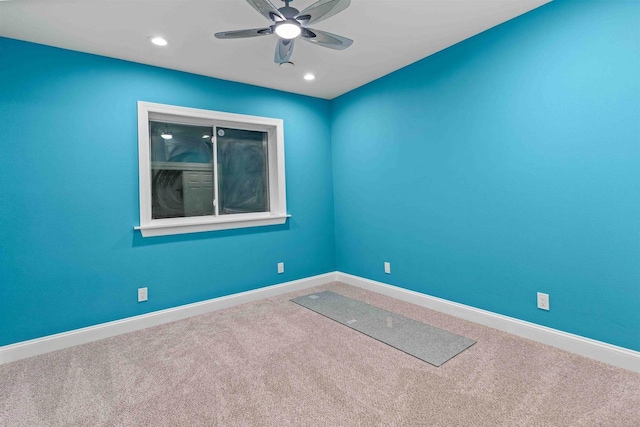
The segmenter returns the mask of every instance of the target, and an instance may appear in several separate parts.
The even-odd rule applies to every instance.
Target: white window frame
[[[138,101],[138,134],[140,225],[133,228],[141,231],[142,237],[147,237],[232,229],[283,224],[290,215],[287,214],[286,205],[284,154],[284,127],[282,119],[270,118],[237,114]],[[221,127],[266,132],[268,136],[267,149],[268,155],[269,212],[216,215],[217,207],[214,215],[206,216],[152,219],[151,159],[149,125],[149,120],[158,120],[174,123]],[[214,157],[212,161],[214,166],[214,188],[217,195],[216,156],[216,141],[214,140]]]

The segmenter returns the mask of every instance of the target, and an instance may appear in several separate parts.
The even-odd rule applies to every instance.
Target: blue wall
[[[117,60],[0,38],[0,115],[2,126],[0,190],[0,345],[7,344],[157,310],[335,270],[330,131],[330,102]],[[137,135],[137,100],[284,119],[288,209],[293,217],[283,226],[143,239],[132,227],[139,223]],[[149,302],[137,303],[137,287],[149,286]],[[277,275],[276,262],[285,261],[286,274]]]
[[[333,100],[332,132],[337,258],[337,270],[392,284],[640,351],[640,142],[640,3],[636,1],[556,1]],[[536,308],[536,291],[550,293],[551,311],[545,312]],[[383,274],[383,261],[392,263],[392,275]]]
[[[636,30],[640,19],[640,3],[633,1],[557,1],[432,56],[330,102],[126,62],[0,38],[0,119],[2,127],[0,190],[0,345],[6,344],[331,271],[337,269],[640,351],[640,41]],[[280,118],[285,120],[288,208],[293,217],[283,226],[143,239],[131,228],[138,223],[137,133],[136,104],[137,100]],[[537,290],[551,294],[551,312],[534,307]],[[149,286],[150,301],[136,303],[136,288]],[[286,274],[276,275],[276,262],[286,261]],[[392,275],[383,274],[383,261],[392,262]]]

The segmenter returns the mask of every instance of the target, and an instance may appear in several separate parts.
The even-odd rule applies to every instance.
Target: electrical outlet
[[[537,307],[540,309],[549,311],[550,309],[549,295],[545,293],[542,293],[538,292],[537,295]]]
[[[390,262],[384,262],[384,272],[387,274],[391,274],[391,269]]]
[[[142,288],[138,288],[138,302],[143,302],[148,300],[148,288],[146,287]]]
[[[280,262],[277,264],[277,268],[278,274],[280,274],[284,273],[284,262]]]

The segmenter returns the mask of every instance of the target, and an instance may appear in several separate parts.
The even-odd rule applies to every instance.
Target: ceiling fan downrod
[[[292,19],[297,15],[299,14],[299,10],[295,9],[297,8],[290,7],[290,3],[294,0],[282,0],[285,4],[285,6],[278,9],[278,10],[284,17],[288,19]]]

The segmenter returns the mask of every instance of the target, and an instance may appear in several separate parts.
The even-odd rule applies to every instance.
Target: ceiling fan
[[[305,9],[301,12],[289,5],[293,0],[282,0],[286,5],[278,9],[268,0],[246,0],[250,5],[266,18],[274,23],[270,27],[222,32],[215,33],[215,37],[221,39],[232,39],[254,37],[275,34],[279,36],[274,59],[276,63],[281,64],[289,62],[293,52],[294,42],[297,37],[301,37],[305,41],[328,48],[339,50],[346,49],[354,42],[350,39],[334,34],[310,28],[306,25],[314,24],[330,17],[346,9],[350,4],[352,0],[320,0]]]

